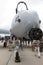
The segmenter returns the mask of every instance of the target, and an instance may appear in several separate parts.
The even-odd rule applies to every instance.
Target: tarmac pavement
[[[43,53],[41,53],[41,58],[37,58],[39,57],[35,56],[35,52],[34,52],[29,48],[25,48],[22,50],[20,50],[20,54],[21,62],[19,63],[15,63],[14,52],[13,51],[9,51],[9,49],[7,48],[1,48],[0,46],[0,65],[43,65]],[[9,62],[8,63],[8,61],[9,61]]]

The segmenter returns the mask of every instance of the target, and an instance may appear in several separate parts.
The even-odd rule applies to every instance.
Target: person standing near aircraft
[[[19,40],[17,40],[19,39],[15,40],[15,51],[14,52],[15,62],[20,62],[20,58],[19,47]]]
[[[38,57],[39,59],[40,57],[40,40],[35,40],[35,57],[37,53]]]

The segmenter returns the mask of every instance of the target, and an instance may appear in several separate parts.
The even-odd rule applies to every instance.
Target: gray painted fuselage
[[[12,22],[11,29],[11,34],[15,35],[17,37],[23,38],[24,37],[28,38],[29,31],[33,28],[39,28],[40,27],[39,20],[40,20],[38,15],[35,11],[31,11],[25,10],[27,11],[21,11],[17,13]],[[20,19],[20,22],[17,20]]]

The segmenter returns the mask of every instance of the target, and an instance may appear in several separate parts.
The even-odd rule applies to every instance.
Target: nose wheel
[[[38,40],[42,38],[42,30],[38,28],[32,28],[29,33],[30,40],[31,39]]]

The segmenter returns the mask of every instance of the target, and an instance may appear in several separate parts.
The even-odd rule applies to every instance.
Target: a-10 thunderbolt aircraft
[[[40,20],[38,15],[37,12],[28,10],[28,8],[26,4],[26,3],[21,1],[21,2],[18,3],[16,9],[16,14],[12,22],[11,28],[10,32],[11,30],[11,35],[15,36],[16,38],[28,40],[29,39],[33,39],[31,40],[35,39],[38,40],[36,39],[41,39],[42,37],[42,29],[41,31],[40,26],[41,20]],[[21,3],[25,4],[26,8],[26,10],[18,11],[18,5]]]

